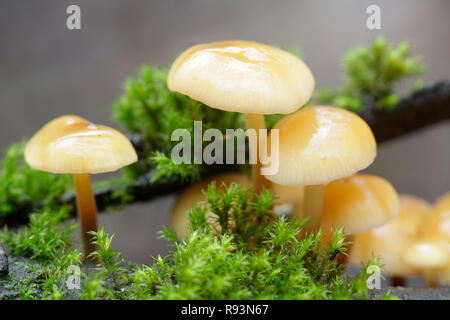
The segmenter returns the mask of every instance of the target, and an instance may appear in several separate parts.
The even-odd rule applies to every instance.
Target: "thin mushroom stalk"
[[[261,174],[261,169],[262,165],[261,163],[259,146],[258,144],[260,140],[260,129],[266,129],[264,115],[260,114],[253,114],[245,113],[244,116],[247,129],[252,129],[256,131],[256,140],[249,139],[250,148],[250,153],[256,155],[256,163],[252,163],[252,172],[253,188],[255,192],[260,192],[263,188],[270,189],[272,184]]]
[[[324,199],[324,184],[319,185],[305,186],[304,189],[304,195],[303,210],[304,214],[309,218],[307,226],[306,224],[307,229],[312,230],[317,230],[320,225],[323,207]]]
[[[76,198],[78,217],[80,221],[84,256],[85,260],[91,260],[90,254],[97,250],[97,246],[93,243],[94,237],[90,232],[97,232],[97,208],[95,198],[93,193],[89,174],[73,174],[74,183],[76,192]]]
[[[423,276],[428,287],[431,288],[437,288],[438,286],[438,284],[435,273],[432,269],[427,269],[423,270]]]

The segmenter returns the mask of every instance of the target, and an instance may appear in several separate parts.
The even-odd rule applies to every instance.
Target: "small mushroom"
[[[354,238],[353,243],[349,259],[350,263],[356,264],[365,263],[373,257],[380,257],[385,272],[392,276],[393,285],[405,285],[404,277],[411,276],[419,274],[419,269],[407,264],[402,260],[401,255],[402,250],[416,241],[423,222],[429,215],[431,210],[431,205],[419,198],[409,195],[400,195],[400,213],[398,217],[377,228],[358,234]]]
[[[302,213],[296,212],[297,215],[306,216],[310,219],[307,227],[311,230],[315,230],[319,227],[322,213],[324,186],[328,182],[351,175],[369,166],[373,161],[376,155],[376,144],[373,134],[366,122],[354,113],[340,108],[325,106],[315,106],[304,108],[280,120],[273,129],[279,129],[279,169],[276,174],[265,176],[269,180],[280,185],[299,186],[304,186],[304,207]],[[271,154],[271,134],[268,138],[268,154]]]
[[[175,60],[170,70],[167,83],[170,90],[180,92],[213,108],[234,112],[244,113],[247,128],[256,129],[258,138],[260,129],[266,129],[264,114],[287,114],[295,111],[305,104],[311,96],[314,88],[314,77],[303,61],[291,54],[281,49],[255,42],[241,41],[223,41],[197,45],[187,49]],[[256,155],[256,164],[252,165],[254,190],[259,192],[262,187],[268,183],[260,173],[261,162],[258,150],[258,140],[250,139],[250,153]]]
[[[356,234],[364,232],[376,227],[378,227],[395,218],[399,215],[399,203],[398,196],[395,190],[389,182],[383,178],[372,175],[364,174],[356,174],[349,177],[336,180],[326,185],[324,192],[324,201],[323,212],[321,222],[321,228],[323,232],[324,243],[329,244],[332,236],[332,230],[342,228],[347,233],[346,242],[353,242]],[[347,260],[347,256],[340,255],[338,261],[344,264]],[[348,252],[351,248],[351,243],[348,249]]]
[[[450,256],[450,193],[448,193],[437,200],[430,215],[423,221],[419,234],[421,240],[435,242],[445,249]],[[450,285],[450,262],[447,265],[435,270],[440,283]]]
[[[437,287],[436,276],[439,272],[439,270],[446,269],[450,262],[449,254],[446,249],[437,242],[432,242],[422,241],[410,245],[404,248],[401,254],[403,261],[407,264],[421,270],[429,287]]]
[[[97,248],[92,242],[92,236],[88,232],[97,230],[97,209],[89,174],[112,172],[137,161],[137,156],[135,151],[128,139],[118,131],[108,127],[94,124],[78,116],[66,115],[55,119],[49,122],[34,135],[27,144],[25,151],[25,161],[34,169],[55,173],[68,173],[73,174],[77,202],[78,214],[81,224],[81,228],[85,259]]]

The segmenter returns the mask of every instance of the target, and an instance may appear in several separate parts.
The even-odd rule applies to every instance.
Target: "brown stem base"
[[[392,286],[396,287],[399,286],[404,287],[406,283],[406,281],[404,277],[394,276],[391,278],[391,282]]]

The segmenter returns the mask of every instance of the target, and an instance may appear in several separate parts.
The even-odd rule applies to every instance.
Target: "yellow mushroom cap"
[[[418,275],[418,270],[414,267],[407,264],[401,259],[401,253],[404,248],[416,241],[422,222],[429,214],[431,210],[431,205],[419,198],[409,195],[400,195],[400,214],[397,219],[392,220],[381,226],[355,236],[351,250],[349,261],[355,264],[366,263],[373,257],[381,257],[384,271],[391,275],[400,276]]]
[[[343,227],[347,233],[352,234],[360,233],[382,225],[388,221],[397,217],[399,213],[399,203],[398,196],[395,190],[387,180],[373,175],[361,174],[357,174],[352,176],[334,181],[326,185],[324,191],[324,202],[322,216],[322,226],[330,229]]]
[[[406,247],[403,251],[401,255],[403,260],[410,265],[416,267],[416,268],[427,269],[439,268],[445,266],[449,263],[449,256],[446,250],[439,245],[433,242],[419,242]]]
[[[31,167],[38,170],[56,173],[66,173],[79,174],[86,173],[91,174],[109,172],[115,171],[121,168],[137,161],[137,156],[133,147],[127,138],[118,131],[108,127],[94,124],[80,117],[71,115],[67,115],[55,119],[49,122],[34,135],[27,144],[25,151],[25,160]]]
[[[372,132],[367,123],[354,113],[340,108],[325,106],[315,106],[301,109],[295,113],[284,118],[277,123],[272,130],[279,129],[279,161],[278,172],[272,175],[266,175],[266,178],[276,183],[284,185],[318,185],[351,175],[369,166],[373,161],[376,155],[376,143]],[[268,154],[271,154],[271,140],[273,133],[268,136]]]
[[[314,87],[314,79],[311,72],[302,60],[283,50],[268,45],[246,41],[222,41],[193,46],[184,51],[174,62],[170,70],[167,83],[170,90],[182,93],[211,107],[227,111],[263,114],[290,113],[298,109],[308,101],[312,94]]]

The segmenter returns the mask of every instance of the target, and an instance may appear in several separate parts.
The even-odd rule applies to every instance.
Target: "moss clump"
[[[70,175],[57,175],[35,170],[31,168],[25,163],[24,154],[25,142],[20,142],[10,146],[7,150],[4,158],[0,163],[0,220],[20,208],[30,207],[39,203],[44,205],[52,203],[58,202],[66,191],[72,188],[73,184]]]
[[[63,299],[64,293],[68,294],[65,288],[65,282],[70,274],[69,266],[79,266],[81,254],[78,250],[73,248],[71,244],[71,234],[75,227],[74,223],[65,226],[61,224],[62,220],[67,218],[67,208],[62,208],[58,211],[47,209],[31,214],[29,224],[20,232],[8,231],[6,227],[0,234],[0,238],[11,252],[15,255],[27,257],[30,259],[20,261],[22,272],[28,275],[17,279],[13,275],[6,279],[1,280],[0,282],[7,290],[18,291],[16,299]]]
[[[208,200],[203,204],[190,210],[190,228],[186,240],[179,242],[173,233],[165,228],[160,234],[173,244],[173,252],[167,257],[157,256],[151,266],[124,263],[120,253],[112,249],[112,238],[103,228],[94,234],[98,250],[92,255],[99,260],[98,266],[80,274],[83,289],[74,291],[67,289],[65,282],[70,274],[68,270],[70,265],[80,266],[80,253],[68,240],[73,226],[60,228],[59,222],[64,213],[52,212],[36,213],[28,226],[20,233],[8,231],[1,234],[8,249],[17,254],[24,254],[32,257],[27,267],[31,276],[20,279],[9,278],[1,283],[12,290],[19,288],[17,298],[30,299],[60,299],[67,298],[90,299],[369,299],[368,291],[366,286],[367,266],[353,279],[345,275],[342,268],[332,256],[345,253],[344,235],[341,229],[335,232],[330,247],[323,246],[321,232],[310,234],[299,240],[299,235],[305,221],[291,222],[276,216],[271,210],[274,200],[271,192],[265,190],[258,195],[235,184],[220,189],[213,183],[206,192]],[[384,298],[392,298],[388,293]],[[378,264],[375,260],[369,264]]]
[[[420,74],[425,71],[426,67],[418,57],[410,57],[410,45],[406,42],[401,42],[397,44],[388,44],[384,37],[378,36],[369,46],[358,46],[348,51],[345,55],[343,61],[344,74],[342,88],[334,90],[327,88],[319,91],[315,96],[316,102],[342,107],[359,113],[363,111],[365,107],[372,106],[378,110],[393,110],[398,103],[399,97],[395,92],[396,86],[400,81],[410,76]],[[415,82],[414,89],[420,88],[420,82]]]

